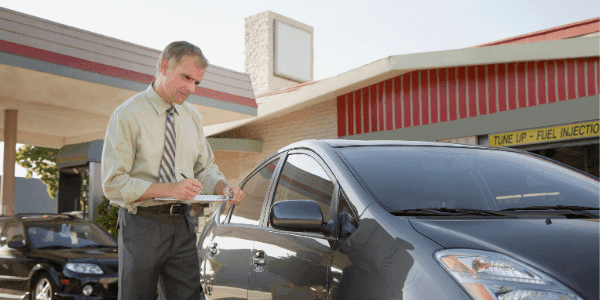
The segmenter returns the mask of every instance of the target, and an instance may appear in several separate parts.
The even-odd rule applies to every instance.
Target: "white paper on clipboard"
[[[160,198],[155,198],[154,200],[160,201],[171,202],[194,203],[220,202],[227,201],[232,199],[232,194],[231,192],[225,195],[198,195],[192,200],[183,200],[170,197]]]

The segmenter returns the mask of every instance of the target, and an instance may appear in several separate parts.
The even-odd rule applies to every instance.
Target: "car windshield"
[[[43,248],[51,249],[68,248],[77,248],[112,247],[116,247],[117,244],[113,237],[101,229],[98,225],[88,222],[75,222],[37,222],[27,223],[26,228],[29,242],[32,248],[38,249]]]
[[[572,205],[598,208],[599,186],[597,178],[580,173],[560,165],[531,155],[500,150],[451,147],[417,146],[370,146],[336,148],[342,158],[373,199],[389,212],[413,209],[428,208],[470,209],[498,210],[539,206]]]

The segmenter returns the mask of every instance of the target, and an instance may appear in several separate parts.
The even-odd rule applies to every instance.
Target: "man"
[[[112,204],[120,207],[118,220],[119,236],[119,300],[154,299],[160,277],[165,299],[200,299],[199,264],[197,253],[195,227],[190,215],[190,205],[181,203],[167,204],[153,198],[168,197],[185,200],[190,200],[200,193],[223,195],[233,190],[233,203],[240,204],[246,197],[239,187],[230,186],[215,164],[212,151],[204,135],[201,114],[190,104],[184,102],[203,78],[208,62],[199,48],[187,42],[173,42],[164,49],[157,63],[156,80],[145,90],[129,99],[115,110],[109,122],[104,143],[102,162],[102,178],[104,194]]]

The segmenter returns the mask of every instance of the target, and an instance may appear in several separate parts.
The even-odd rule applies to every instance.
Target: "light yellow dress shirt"
[[[113,205],[127,208],[132,213],[137,213],[137,207],[164,204],[163,202],[152,200],[133,202],[141,197],[153,182],[158,182],[160,165],[164,148],[167,110],[171,105],[161,98],[150,85],[147,90],[141,92],[129,99],[117,108],[112,115],[108,125],[103,147],[101,175],[104,194]],[[175,170],[176,180],[182,180],[180,172],[184,174],[189,178],[197,178],[203,185],[202,191],[206,194],[214,194],[214,188],[219,180],[226,180],[214,162],[214,156],[203,132],[203,125],[201,116],[197,109],[187,102],[182,105],[174,104],[175,110],[174,116],[176,137]]]

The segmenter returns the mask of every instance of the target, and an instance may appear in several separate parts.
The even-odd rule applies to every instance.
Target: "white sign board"
[[[298,28],[278,21],[274,21],[274,75],[283,77],[301,82],[312,81],[311,58],[311,45],[312,41],[310,32]]]

